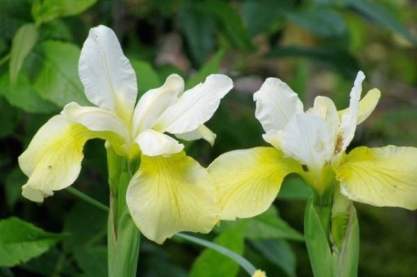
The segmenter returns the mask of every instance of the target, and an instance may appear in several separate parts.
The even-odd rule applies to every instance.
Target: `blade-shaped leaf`
[[[59,241],[62,237],[62,235],[46,232],[39,228],[29,223],[15,217],[11,217],[0,221],[0,266],[10,267],[27,261],[42,254]]]
[[[210,58],[208,62],[204,65],[202,67],[199,71],[189,78],[187,82],[186,83],[186,89],[188,89],[196,85],[201,82],[203,82],[206,77],[210,74],[216,73],[219,71],[221,62],[224,56],[226,50],[222,49],[221,49]]]
[[[52,0],[35,0],[32,6],[32,14],[37,24],[44,23],[52,20],[56,18],[61,17],[75,15],[80,14],[91,6],[96,3],[97,0],[58,0],[60,1]]]
[[[12,43],[10,58],[9,68],[10,72],[10,78],[12,83],[15,83],[19,72],[22,66],[25,59],[32,49],[36,42],[38,38],[38,32],[35,24],[26,24],[19,28],[14,37]]]

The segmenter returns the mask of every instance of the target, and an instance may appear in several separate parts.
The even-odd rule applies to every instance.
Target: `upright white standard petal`
[[[207,127],[205,125],[201,125],[195,130],[185,133],[175,135],[180,139],[182,139],[188,141],[192,141],[200,139],[204,139],[205,140],[212,146],[213,146],[216,138],[216,134]]]
[[[340,122],[338,113],[336,107],[334,103],[330,98],[323,96],[317,96],[314,101],[314,105],[313,108],[309,109],[307,113],[314,114],[318,116],[326,122],[327,128],[330,133],[329,136],[332,138],[330,147],[334,149],[337,139],[338,132],[340,127]]]
[[[138,134],[142,130],[148,129],[152,127],[155,122],[159,117],[168,107],[176,102],[179,94],[183,92],[184,88],[184,81],[179,75],[175,74],[171,74],[166,80],[164,84],[161,87],[147,91],[139,100],[134,112],[133,122],[134,134]]]
[[[189,90],[185,91],[181,96],[176,103],[169,107],[161,116],[157,121],[154,128],[160,131],[167,132],[174,134],[180,134],[192,131],[196,129],[211,118],[218,107],[222,98],[233,88],[233,81],[228,77],[221,74],[212,74],[207,77],[204,83],[199,84]]]
[[[341,144],[337,152],[342,152],[346,150],[347,146],[349,145],[353,138],[358,120],[359,112],[359,106],[362,89],[362,83],[366,77],[362,71],[359,71],[354,82],[354,85],[350,93],[350,99],[348,111],[344,113],[341,119],[340,133],[341,139]]]
[[[169,155],[183,151],[184,146],[178,142],[178,141],[171,137],[162,133],[150,129],[140,133],[136,139],[136,141],[144,155],[149,156]]]
[[[95,107],[85,107],[81,106],[74,102],[71,102],[65,106],[61,114],[63,114],[69,121],[80,124],[92,131],[103,132],[107,132],[116,134],[123,139],[127,139],[129,135],[128,131],[126,127],[122,121],[111,111]]]
[[[285,127],[285,126],[295,114],[303,112],[303,105],[297,95],[288,85],[277,78],[267,78],[261,87],[254,95],[254,100],[256,104],[255,116],[260,122],[266,133],[272,130],[279,130]]]
[[[135,103],[137,95],[137,84],[136,75],[129,61],[124,55],[119,42],[115,34],[110,28],[101,25],[91,29],[88,36],[82,48],[79,63],[79,74],[84,87],[87,98],[93,103],[100,107],[112,110],[126,119],[131,116]]]
[[[334,137],[332,136],[327,124],[322,118],[312,114],[306,114],[297,114],[286,126],[283,130],[279,131],[277,139],[281,150],[287,155],[306,165],[313,170],[317,170],[321,169],[325,162],[330,161],[334,150]]]

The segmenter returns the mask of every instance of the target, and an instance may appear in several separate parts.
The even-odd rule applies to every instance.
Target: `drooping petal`
[[[336,175],[340,183],[342,193],[352,200],[376,206],[400,207],[412,210],[417,209],[417,148],[413,147],[398,147],[390,145],[385,147],[375,148],[361,147],[353,149],[336,169]]]
[[[316,170],[320,170],[325,163],[331,160],[335,147],[335,139],[325,120],[313,114],[305,113],[301,114],[298,114],[288,123],[284,129],[278,132],[275,137],[275,141],[280,149],[287,155],[297,160],[311,169]]]
[[[124,55],[119,42],[113,30],[105,26],[101,25],[91,29],[81,51],[79,63],[79,74],[84,87],[87,98],[93,103],[100,107],[112,110],[125,119],[130,119],[137,96],[137,84],[136,75],[129,61]]]
[[[168,107],[176,102],[180,93],[184,91],[184,81],[179,75],[175,74],[171,74],[166,80],[164,84],[160,88],[152,89],[145,93],[139,100],[134,112],[133,124],[134,128],[134,134],[138,134],[142,130],[148,129],[152,127],[155,122],[159,117]]]
[[[209,128],[204,125],[199,126],[197,129],[186,133],[180,134],[176,134],[176,137],[188,141],[192,141],[200,139],[204,139],[205,140],[212,146],[213,146],[216,138],[216,134],[209,129]]]
[[[154,128],[160,131],[168,132],[174,134],[180,134],[192,131],[196,129],[211,118],[218,107],[222,98],[233,88],[233,81],[228,77],[221,74],[212,74],[207,77],[205,81],[188,90],[183,93],[176,103],[169,107],[161,116],[157,121]]]
[[[130,182],[127,192],[126,197],[128,207],[134,221],[142,233],[149,239],[158,243],[162,243],[177,232],[186,231],[208,233],[218,221],[218,212],[214,197],[213,187],[209,185],[207,171],[194,160],[183,153],[180,153],[166,158],[162,157],[142,157],[139,171],[134,176]]]
[[[255,116],[260,122],[266,133],[272,130],[279,130],[283,128],[295,114],[303,112],[303,105],[298,96],[286,83],[277,78],[267,78],[259,90],[254,95],[254,100],[256,104]]]
[[[89,107],[81,106],[74,102],[73,102],[66,105],[63,110],[62,113],[69,121],[80,124],[90,130],[100,132],[106,132],[113,133],[124,139],[128,138],[129,134],[127,129],[123,122],[111,111],[104,109],[96,107]]]
[[[53,117],[39,129],[26,150],[19,156],[19,165],[22,170],[29,178],[27,182],[22,188],[22,193],[24,197],[36,202],[42,202],[44,198],[52,195],[54,191],[66,188],[72,184],[78,176],[81,168],[81,162],[83,158],[83,147],[86,141],[93,137],[91,133],[81,125],[68,122],[63,115],[58,115]]]
[[[364,97],[360,100],[359,105],[359,110],[357,118],[357,125],[361,124],[362,122],[366,120],[376,107],[379,101],[381,94],[381,93],[378,89],[374,88],[374,89],[369,90]],[[344,115],[349,109],[346,109],[339,111],[339,116],[341,119]]]
[[[358,121],[359,109],[359,103],[361,95],[362,89],[362,83],[365,78],[364,72],[359,71],[354,82],[354,85],[350,93],[350,98],[349,107],[347,111],[343,115],[341,119],[340,131],[341,141],[341,146],[339,152],[345,151],[347,147],[353,139],[356,127]]]
[[[155,131],[151,129],[148,129],[139,134],[139,136],[135,139],[140,148],[143,154],[147,156],[151,156],[168,155],[180,152],[183,150],[184,146],[178,142],[178,141],[171,137],[162,133]]]
[[[282,153],[271,147],[257,147],[251,149],[231,151],[223,154],[213,161],[208,169],[211,181],[215,185],[218,202],[221,212],[220,219],[230,220],[255,216],[267,210],[278,194],[282,181],[287,174],[297,171],[300,166],[295,162],[289,159],[284,158]]]

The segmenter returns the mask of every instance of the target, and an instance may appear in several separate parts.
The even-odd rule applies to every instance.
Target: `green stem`
[[[256,269],[248,260],[232,251],[224,247],[206,240],[201,239],[190,235],[179,233],[175,236],[184,239],[191,242],[211,249],[223,255],[228,257],[233,260],[238,264],[251,276],[253,275],[256,270]]]
[[[107,233],[108,247],[108,267],[109,277],[135,277],[137,273],[137,267],[139,256],[140,234],[129,213],[125,200],[127,187],[132,176],[129,169],[129,161],[119,156],[110,148],[107,148],[107,156],[109,177],[110,197],[110,206],[108,218],[108,229]]]
[[[67,190],[70,193],[89,204],[96,207],[101,210],[108,212],[109,210],[109,208],[105,205],[97,200],[78,190],[72,187],[68,187]]]

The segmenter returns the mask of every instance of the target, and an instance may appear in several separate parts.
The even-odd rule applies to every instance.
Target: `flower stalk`
[[[107,147],[107,157],[109,177],[110,197],[110,208],[108,216],[108,231],[107,235],[108,245],[108,271],[110,277],[122,276],[131,277],[136,276],[138,260],[139,258],[140,233],[130,216],[125,200],[127,187],[132,176],[129,166],[130,162],[114,153],[110,147]]]

